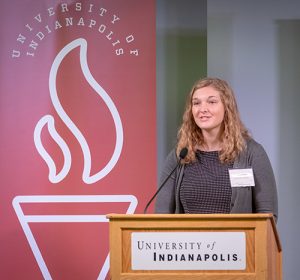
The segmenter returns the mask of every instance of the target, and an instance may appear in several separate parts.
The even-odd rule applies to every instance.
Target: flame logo
[[[83,154],[84,162],[82,177],[82,179],[85,183],[90,184],[97,182],[107,175],[115,166],[121,154],[123,143],[123,129],[121,120],[117,108],[108,94],[97,82],[93,77],[89,69],[87,62],[87,44],[86,40],[79,38],[66,45],[57,55],[52,64],[49,77],[49,86],[51,101],[58,115],[75,137],[79,143]],[[114,151],[108,163],[98,172],[91,176],[91,154],[89,146],[84,136],[65,111],[62,106],[57,95],[56,82],[57,73],[60,66],[66,55],[77,47],[80,47],[80,65],[84,76],[88,83],[103,100],[111,113],[115,125],[116,133],[116,141]],[[40,119],[35,128],[34,133],[34,142],[37,150],[48,166],[49,170],[49,181],[53,183],[57,183],[63,180],[68,174],[70,170],[72,161],[70,149],[64,140],[59,134],[55,128],[54,119],[52,115],[46,115]],[[63,154],[64,161],[63,166],[59,172],[57,170],[56,165],[52,158],[43,146],[41,139],[41,133],[46,124],[50,135],[60,148]]]

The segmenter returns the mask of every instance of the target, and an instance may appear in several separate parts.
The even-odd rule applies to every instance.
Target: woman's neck
[[[207,133],[203,133],[203,139],[204,141],[200,148],[200,150],[207,151],[220,151],[222,147],[222,142],[221,142],[219,134],[209,133],[205,132]]]

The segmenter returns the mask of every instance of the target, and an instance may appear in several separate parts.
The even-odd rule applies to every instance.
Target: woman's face
[[[212,133],[210,132],[218,133],[221,129],[225,113],[225,109],[220,96],[220,93],[212,87],[208,86],[196,90],[193,95],[192,100],[192,112],[195,122],[200,129],[204,132]]]

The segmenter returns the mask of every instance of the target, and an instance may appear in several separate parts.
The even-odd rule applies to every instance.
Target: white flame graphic
[[[73,134],[79,143],[83,152],[84,164],[82,178],[85,183],[90,184],[97,182],[107,175],[115,166],[120,156],[123,144],[123,132],[122,123],[119,114],[115,105],[110,97],[102,87],[97,82],[93,77],[89,69],[87,62],[87,44],[86,40],[79,38],[66,45],[58,54],[54,60],[50,71],[49,82],[49,87],[51,100],[56,111],[59,116]],[[91,176],[91,155],[89,146],[84,136],[64,110],[58,98],[56,87],[56,78],[59,66],[67,54],[76,47],[80,47],[80,65],[85,78],[92,88],[96,91],[106,104],[112,116],[116,130],[116,142],[114,151],[111,158],[104,168],[95,174]],[[57,183],[63,180],[67,175],[71,167],[71,153],[66,143],[56,131],[54,123],[54,118],[50,115],[46,115],[40,119],[35,128],[34,135],[34,143],[39,153],[48,165],[49,171],[49,180],[53,183]],[[44,147],[41,140],[41,134],[43,127],[47,124],[50,135],[58,145],[62,151],[64,159],[64,163],[62,169],[58,172],[57,172],[55,163]]]

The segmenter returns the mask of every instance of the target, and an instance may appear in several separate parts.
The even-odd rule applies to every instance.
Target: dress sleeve
[[[278,215],[278,204],[277,189],[274,175],[272,167],[269,159],[263,147],[259,143],[255,143],[257,144],[251,149],[250,153],[250,157],[251,165],[253,169],[255,183],[255,187],[253,189],[253,205],[255,213],[271,213],[274,215],[275,221],[277,221]]]
[[[175,213],[175,189],[176,175],[176,171],[175,171],[165,184],[159,193],[158,193],[155,204],[155,213],[163,213],[167,214],[171,213]],[[175,150],[172,150],[166,158],[162,173],[160,177],[160,181],[159,185],[160,187],[162,183],[169,175],[176,166],[177,164],[177,159],[176,155]]]

